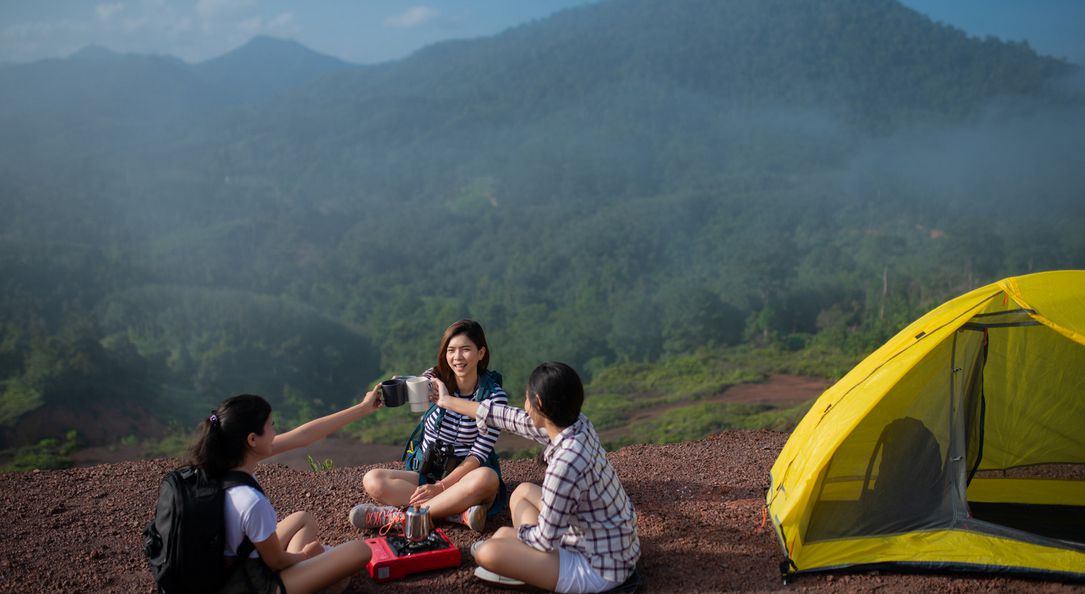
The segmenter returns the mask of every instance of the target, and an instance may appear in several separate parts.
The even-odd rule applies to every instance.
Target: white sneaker
[[[524,586],[525,582],[497,574],[478,565],[473,574],[479,579],[492,585],[507,587]]]

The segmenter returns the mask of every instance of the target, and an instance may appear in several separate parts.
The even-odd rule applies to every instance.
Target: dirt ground
[[[608,455],[637,508],[642,557],[638,567],[644,580],[641,592],[1043,592],[1082,592],[1081,586],[983,575],[906,575],[872,572],[801,577],[784,587],[776,569],[782,557],[770,525],[761,526],[768,469],[788,436],[768,431],[729,431],[697,442],[627,447]],[[180,461],[164,459],[99,465],[66,470],[1,474],[0,479],[0,592],[31,594],[41,592],[153,592],[152,579],[141,552],[141,529],[151,518],[160,478]],[[345,519],[350,506],[366,499],[359,489],[363,474],[375,465],[344,467],[317,473],[277,464],[263,464],[256,474],[281,517],[300,509],[310,510],[321,524],[322,540],[334,544],[359,536]],[[459,568],[417,575],[378,586],[364,572],[353,577],[347,592],[476,592],[489,590],[473,578],[474,563],[466,549],[480,536],[460,525],[445,525],[446,532],[464,555]],[[523,481],[540,482],[544,471],[532,460],[503,461],[504,474],[511,488]],[[487,533],[509,522],[507,512],[490,522]],[[395,467],[400,463],[386,462],[376,466]]]
[[[724,402],[770,404],[778,406],[785,406],[795,404],[817,397],[832,384],[831,380],[804,376],[780,374],[771,374],[764,382],[741,384],[730,387],[716,398]]]

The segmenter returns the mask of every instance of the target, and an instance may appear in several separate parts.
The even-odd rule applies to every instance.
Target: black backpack
[[[144,551],[160,593],[165,594],[199,593],[216,591],[228,576],[224,563],[225,533],[224,509],[226,489],[234,486],[247,485],[263,493],[262,489],[251,475],[238,471],[229,471],[220,479],[213,478],[197,467],[189,466],[170,471],[162,480],[154,518],[143,531]],[[255,546],[246,537],[237,551],[237,558],[242,561],[250,555]]]

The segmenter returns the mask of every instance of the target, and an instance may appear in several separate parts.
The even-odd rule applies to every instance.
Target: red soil
[[[644,582],[641,592],[763,592],[784,591],[829,592],[1080,592],[1080,587],[1052,582],[1035,582],[999,576],[951,575],[901,575],[872,572],[850,575],[803,576],[785,588],[776,569],[782,556],[771,526],[761,524],[767,472],[788,435],[765,431],[729,431],[697,442],[627,447],[608,455],[636,507],[643,554],[639,566]],[[142,556],[140,531],[151,517],[160,478],[180,461],[161,459],[52,471],[0,474],[0,592],[31,594],[42,592],[153,592],[152,579]],[[334,544],[359,536],[345,519],[350,506],[366,499],[359,488],[363,474],[374,466],[342,467],[319,473],[266,463],[256,473],[281,517],[300,508],[309,510],[321,524],[321,539]],[[464,555],[459,568],[408,577],[402,581],[377,585],[364,573],[352,578],[348,592],[487,592],[472,576],[474,564],[466,548],[480,536],[462,526],[450,525],[444,529]],[[510,488],[523,481],[540,482],[544,471],[531,460],[514,460],[501,463]],[[487,533],[510,522],[507,511],[490,522]]]

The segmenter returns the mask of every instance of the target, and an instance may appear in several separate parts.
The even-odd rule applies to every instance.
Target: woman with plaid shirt
[[[492,427],[513,432],[546,445],[543,456],[548,465],[542,486],[524,482],[513,492],[510,505],[514,527],[501,527],[491,539],[474,544],[471,549],[479,566],[475,573],[480,579],[503,585],[527,584],[556,592],[599,592],[617,587],[631,577],[640,553],[634,508],[608,460],[592,424],[580,411],[584,398],[582,383],[574,370],[563,363],[547,362],[535,368],[528,381],[524,410],[489,401],[480,403],[453,398],[441,387],[437,404],[442,408],[476,418],[480,433]]]

